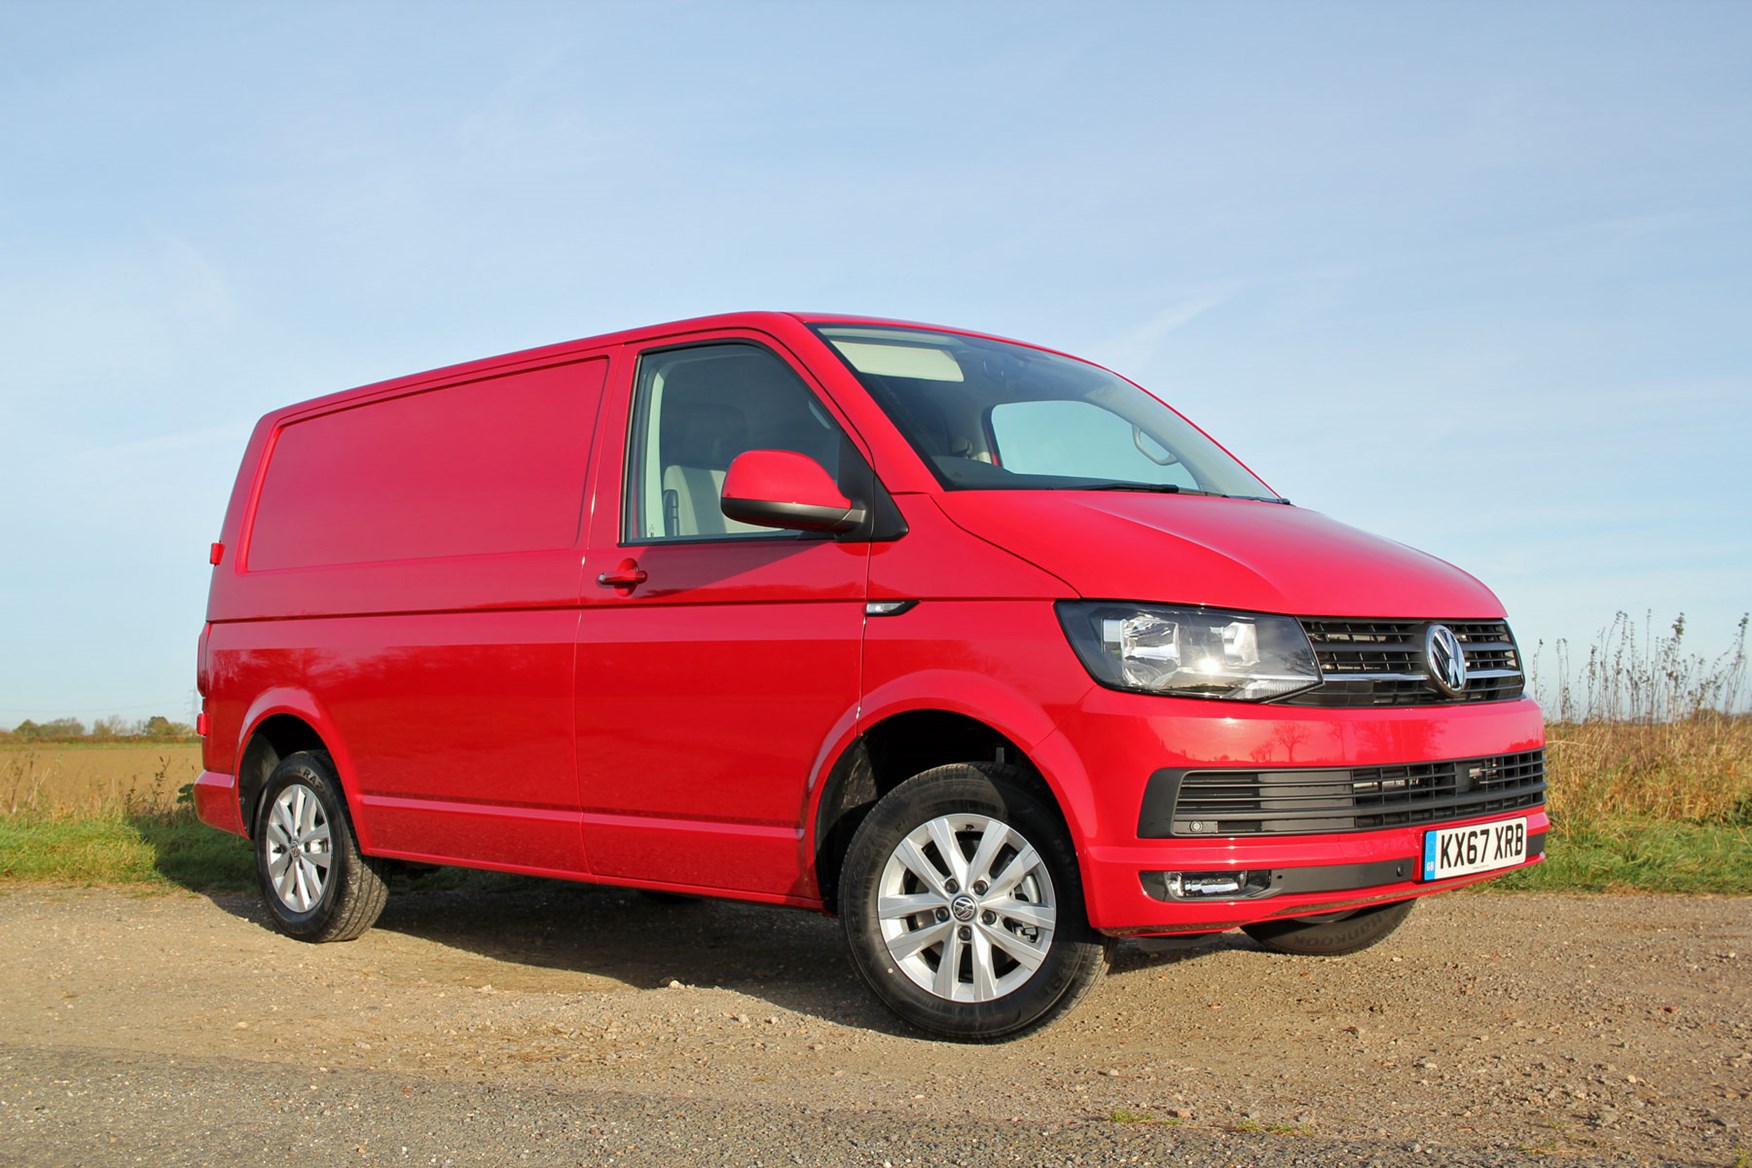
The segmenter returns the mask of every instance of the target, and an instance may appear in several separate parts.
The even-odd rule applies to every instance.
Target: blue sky
[[[1752,409],[1752,4],[1726,3],[787,4],[0,2],[0,606],[0,727],[27,717],[187,714],[212,540],[249,426],[266,409],[354,384],[613,328],[736,308],[827,309],[937,321],[1039,341],[1105,362],[1163,394],[1298,503],[1450,558],[1497,589],[1524,644],[1587,641],[1619,611],[1685,614],[1699,650],[1723,649],[1752,596],[1746,449]]]

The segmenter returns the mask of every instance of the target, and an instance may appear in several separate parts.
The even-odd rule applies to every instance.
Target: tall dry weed
[[[1686,623],[1682,614],[1662,634],[1647,616],[1640,625],[1621,611],[1578,663],[1561,640],[1555,650],[1557,677],[1534,680],[1554,719],[1548,724],[1549,805],[1555,820],[1568,824],[1597,823],[1628,817],[1731,825],[1752,825],[1752,716],[1745,711],[1748,617],[1741,617],[1732,645],[1716,656],[1695,652],[1685,643]]]
[[[1537,646],[1530,662],[1530,680],[1550,719],[1563,724],[1602,721],[1663,722],[1713,712],[1746,713],[1748,615],[1742,615],[1730,646],[1713,657],[1693,650],[1686,642],[1686,617],[1680,613],[1662,633],[1647,613],[1641,624],[1620,610],[1578,662],[1567,639],[1554,644],[1555,677],[1544,673],[1544,643]]]
[[[43,804],[47,778],[40,773],[37,756],[33,750],[0,756],[0,791],[4,792],[4,806],[8,816],[33,813]]]

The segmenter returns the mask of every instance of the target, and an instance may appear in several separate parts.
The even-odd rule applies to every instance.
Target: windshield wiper
[[[1217,493],[1191,488],[1187,488],[1171,483],[1154,484],[1150,483],[1111,481],[1083,485],[1073,489],[1100,491],[1130,491],[1150,493],[1202,495],[1214,495]]]
[[[1102,491],[1131,491],[1148,493],[1181,494],[1286,504],[1290,502],[1287,498],[1272,496],[1250,496],[1228,495],[1218,492],[1185,487],[1169,483],[1158,484],[1135,482],[1112,481],[1100,483],[1092,483],[1075,489]]]

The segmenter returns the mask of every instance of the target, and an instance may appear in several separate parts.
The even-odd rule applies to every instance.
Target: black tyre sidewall
[[[1292,955],[1338,957],[1358,952],[1380,942],[1398,928],[1416,904],[1414,899],[1366,907],[1340,920],[1328,922],[1291,920],[1269,921],[1243,926],[1244,931],[1258,943],[1271,950]]]
[[[933,1034],[969,1042],[1013,1037],[1045,1023],[1079,999],[1105,966],[1105,944],[1087,923],[1078,863],[1062,825],[1034,796],[1007,778],[1008,768],[978,764],[960,764],[928,770],[902,784],[882,799],[861,824],[848,851],[840,884],[840,912],[854,964],[879,998],[907,1023]],[[900,840],[923,823],[943,815],[967,812],[997,818],[1020,832],[1042,857],[1053,884],[1058,919],[1047,958],[1026,984],[995,1001],[980,1003],[949,1002],[916,985],[894,962],[883,939],[876,907],[882,871]]]
[[[283,759],[270,775],[257,809],[253,841],[259,887],[267,907],[281,931],[300,940],[323,941],[358,935],[364,928],[347,929],[344,919],[351,898],[375,894],[380,910],[383,894],[380,876],[360,855],[339,783],[326,756],[312,752],[302,752]],[[301,783],[316,795],[328,824],[331,841],[330,865],[320,898],[311,910],[301,913],[293,911],[278,896],[269,872],[267,829],[273,803],[288,786]]]

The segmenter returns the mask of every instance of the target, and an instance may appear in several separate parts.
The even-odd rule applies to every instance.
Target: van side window
[[[790,450],[810,456],[838,478],[842,434],[830,415],[793,371],[773,353],[750,344],[730,343],[648,353],[641,359],[631,423],[624,529],[627,540],[645,542],[672,539],[755,538],[795,538],[795,534],[742,523],[724,516],[720,508],[722,485],[731,460],[750,449]]]

